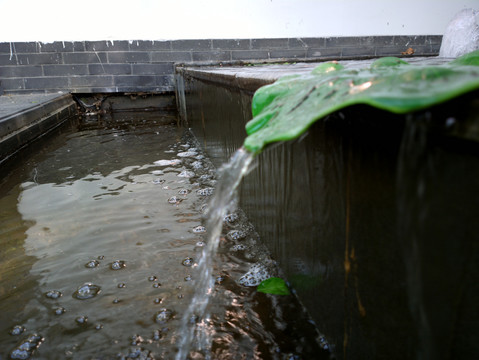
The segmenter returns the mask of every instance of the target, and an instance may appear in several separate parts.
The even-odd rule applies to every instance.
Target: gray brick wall
[[[302,38],[261,39],[208,39],[165,41],[95,41],[40,43],[34,42],[0,43],[0,93],[72,92],[79,93],[106,92],[153,92],[158,93],[174,91],[174,65],[180,63],[217,64],[242,63],[264,61],[307,61],[327,59],[342,59],[351,57],[398,56],[409,47],[415,49],[415,55],[438,55],[442,36],[380,36],[358,37]]]

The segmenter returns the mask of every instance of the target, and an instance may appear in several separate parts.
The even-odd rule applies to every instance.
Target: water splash
[[[211,273],[213,261],[217,252],[224,217],[228,214],[235,202],[236,198],[236,190],[244,175],[248,172],[253,156],[250,152],[246,151],[244,148],[240,148],[232,157],[228,163],[222,166],[219,172],[219,181],[208,204],[206,229],[208,229],[207,245],[203,248],[203,252],[198,264],[198,269],[199,277],[194,296],[189,306],[182,319],[181,329],[179,333],[184,334],[179,345],[179,350],[176,356],[176,360],[181,360],[185,359],[189,352],[195,339],[195,330],[198,329],[208,322],[206,314],[207,306],[211,295],[215,280]],[[207,348],[208,337],[202,334],[201,338],[196,339],[200,348]]]
[[[479,49],[479,26],[477,25],[476,18],[479,12],[472,9],[463,9],[455,15],[448,25],[444,34],[443,37],[439,54],[440,57],[457,57],[473,51]]]

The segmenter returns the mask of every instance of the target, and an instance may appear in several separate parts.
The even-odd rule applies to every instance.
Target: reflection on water
[[[197,265],[208,229],[203,227],[202,212],[215,184],[213,167],[203,156],[187,131],[165,124],[168,119],[143,119],[137,116],[129,121],[122,119],[84,119],[50,143],[47,151],[39,150],[9,171],[2,184],[0,202],[0,358],[16,355],[27,346],[37,359],[92,358],[173,358],[181,335],[176,331],[194,293]],[[225,236],[220,246],[220,258],[214,263],[215,291],[211,296],[209,334],[213,343],[210,355],[214,358],[310,359],[329,356],[315,344],[316,331],[293,297],[280,297],[257,293],[253,288],[240,286],[237,281],[259,257],[251,245],[238,252],[240,240],[252,245],[256,240],[230,239]],[[236,228],[231,221],[225,231],[251,229],[239,220]]]

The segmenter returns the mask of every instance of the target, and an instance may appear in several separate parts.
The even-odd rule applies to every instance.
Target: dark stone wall
[[[223,64],[269,61],[309,61],[327,59],[342,59],[351,57],[398,56],[409,48],[413,48],[416,55],[438,55],[442,36],[434,35],[421,36],[380,36],[358,37],[304,38],[254,39],[215,39],[160,41],[92,41],[43,43],[29,42],[0,43],[0,94],[16,94],[46,92],[100,93],[107,92],[171,92],[175,90],[174,73],[174,65],[180,63]]]
[[[432,108],[407,115],[396,115],[364,106],[350,107],[314,123],[300,139],[273,144],[256,156],[253,169],[242,182],[240,204],[302,302],[308,310],[318,329],[335,349],[336,359],[472,359],[479,357],[479,347],[474,336],[479,330],[479,311],[474,306],[479,300],[479,222],[473,220],[479,210],[479,200],[475,195],[479,170],[479,151],[473,124],[478,124],[477,100],[479,93],[475,92]],[[233,85],[228,87],[220,77],[217,84],[211,76],[206,82],[186,69],[178,74],[184,77],[182,99],[188,124],[215,164],[223,163],[235,149],[242,145],[245,136],[244,125],[251,117],[251,91]],[[455,125],[447,127],[448,119],[454,119]]]

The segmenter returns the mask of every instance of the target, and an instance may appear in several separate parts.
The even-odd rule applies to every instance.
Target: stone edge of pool
[[[27,145],[35,139],[45,134],[62,123],[69,118],[77,113],[75,102],[70,94],[31,94],[27,95],[8,95],[0,96],[0,165],[23,147]]]

